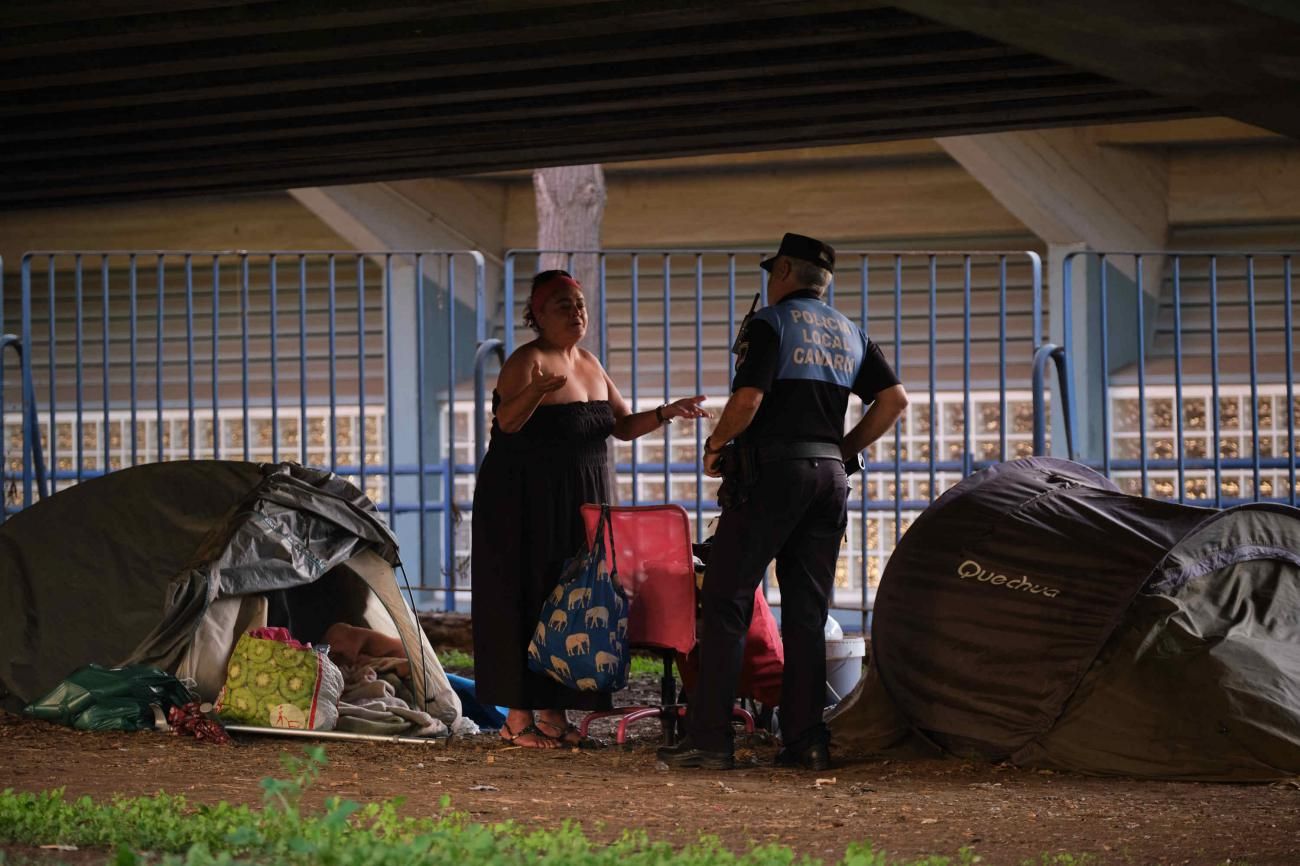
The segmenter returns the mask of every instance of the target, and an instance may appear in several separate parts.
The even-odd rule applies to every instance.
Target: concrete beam
[[[1300,143],[1280,141],[1275,143],[1245,147],[1207,147],[1169,154],[1169,217],[1171,225],[1200,226],[1282,223],[1300,221]]]
[[[941,152],[929,152],[911,157],[865,162],[817,162],[801,167],[729,166],[713,171],[667,165],[660,171],[619,172],[612,168],[607,175],[608,200],[601,230],[605,248],[637,247],[762,246],[777,241],[785,231],[797,230],[836,242],[885,246],[895,241],[928,238],[938,245],[983,237],[1023,236],[1026,228],[979,183]],[[532,246],[537,232],[533,188],[523,180],[512,184],[507,235],[511,246]]]
[[[942,138],[938,143],[1016,217],[1049,244],[1085,243],[1095,249],[1163,249],[1168,227],[1168,174],[1163,156],[1134,150],[1097,146],[1094,133],[1086,129],[1067,129]]]
[[[1199,118],[1122,123],[1091,127],[1097,135],[1097,143],[1111,145],[1186,146],[1241,144],[1253,144],[1265,142],[1286,142],[1286,137],[1262,128],[1224,117],[1205,117]]]
[[[282,191],[241,196],[162,200],[0,212],[0,254],[11,271],[17,269],[23,253],[34,250],[142,250],[331,249],[346,245],[342,239]]]
[[[898,5],[916,14],[995,39],[1163,96],[1287,135],[1300,138],[1300,113],[1293,109],[1299,75],[1295,47],[1300,37],[1300,6],[1286,0],[1142,0],[1094,0],[1084,5],[1075,0],[899,0]]]
[[[481,250],[487,259],[488,318],[496,307],[500,291],[506,209],[505,189],[501,181],[422,179],[400,182],[347,185],[289,190],[291,195],[358,250]],[[473,282],[457,281],[457,299],[473,308],[475,304]]]

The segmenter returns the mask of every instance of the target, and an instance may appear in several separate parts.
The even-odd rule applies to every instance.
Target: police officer
[[[787,232],[776,255],[760,264],[769,273],[767,306],[751,317],[737,342],[734,390],[704,448],[704,472],[719,478],[719,454],[724,446],[746,450],[753,469],[744,495],[725,497],[703,584],[700,677],[690,703],[686,737],[676,746],[659,749],[659,760],[670,767],[733,768],[731,713],[755,591],[774,557],[781,594],[785,661],[780,708],[783,745],[777,763],[821,770],[830,767],[829,733],[823,722],[826,677],[824,628],[840,545],[847,523],[847,466],[857,469],[860,452],[891,428],[907,405],[906,392],[879,349],[857,326],[822,300],[834,271],[834,249],[816,239]],[[847,435],[843,433],[850,392],[872,405]]]

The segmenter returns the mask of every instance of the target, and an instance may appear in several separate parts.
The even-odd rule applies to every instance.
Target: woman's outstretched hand
[[[665,404],[661,409],[661,414],[665,420],[670,421],[675,418],[709,418],[713,416],[701,407],[706,398],[703,394],[684,398]]]
[[[544,394],[555,391],[564,386],[567,381],[567,375],[546,373],[538,362],[534,361],[531,372],[529,386],[540,394]]]

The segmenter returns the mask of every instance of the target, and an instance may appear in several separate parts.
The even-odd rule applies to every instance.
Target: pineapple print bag
[[[345,683],[339,669],[324,652],[273,639],[244,634],[239,638],[228,664],[226,681],[218,698],[216,709],[226,722],[256,726],[310,730],[332,730],[338,722],[338,701]]]

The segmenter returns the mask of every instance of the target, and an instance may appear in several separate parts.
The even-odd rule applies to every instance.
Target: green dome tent
[[[271,465],[224,461],[180,461],[145,465],[109,474],[62,491],[0,524],[0,701],[12,711],[45,694],[73,670],[85,664],[147,664],[195,681],[201,697],[212,700],[224,681],[226,665],[238,636],[249,628],[267,624],[288,626],[298,640],[318,642],[327,627],[337,621],[371,628],[401,639],[411,663],[411,686],[419,707],[450,727],[461,718],[461,704],[396,583],[397,543],[370,502],[355,486],[331,474],[290,464]]]
[[[901,539],[882,577],[873,616],[871,667],[853,699],[846,701],[831,724],[840,742],[867,752],[925,748],[1031,766],[1161,778],[1244,780],[1293,776],[1300,771],[1300,510],[1281,505],[1251,504],[1219,511],[1126,495],[1101,476],[1080,464],[1046,457],[1002,463],[963,480],[928,507]]]

